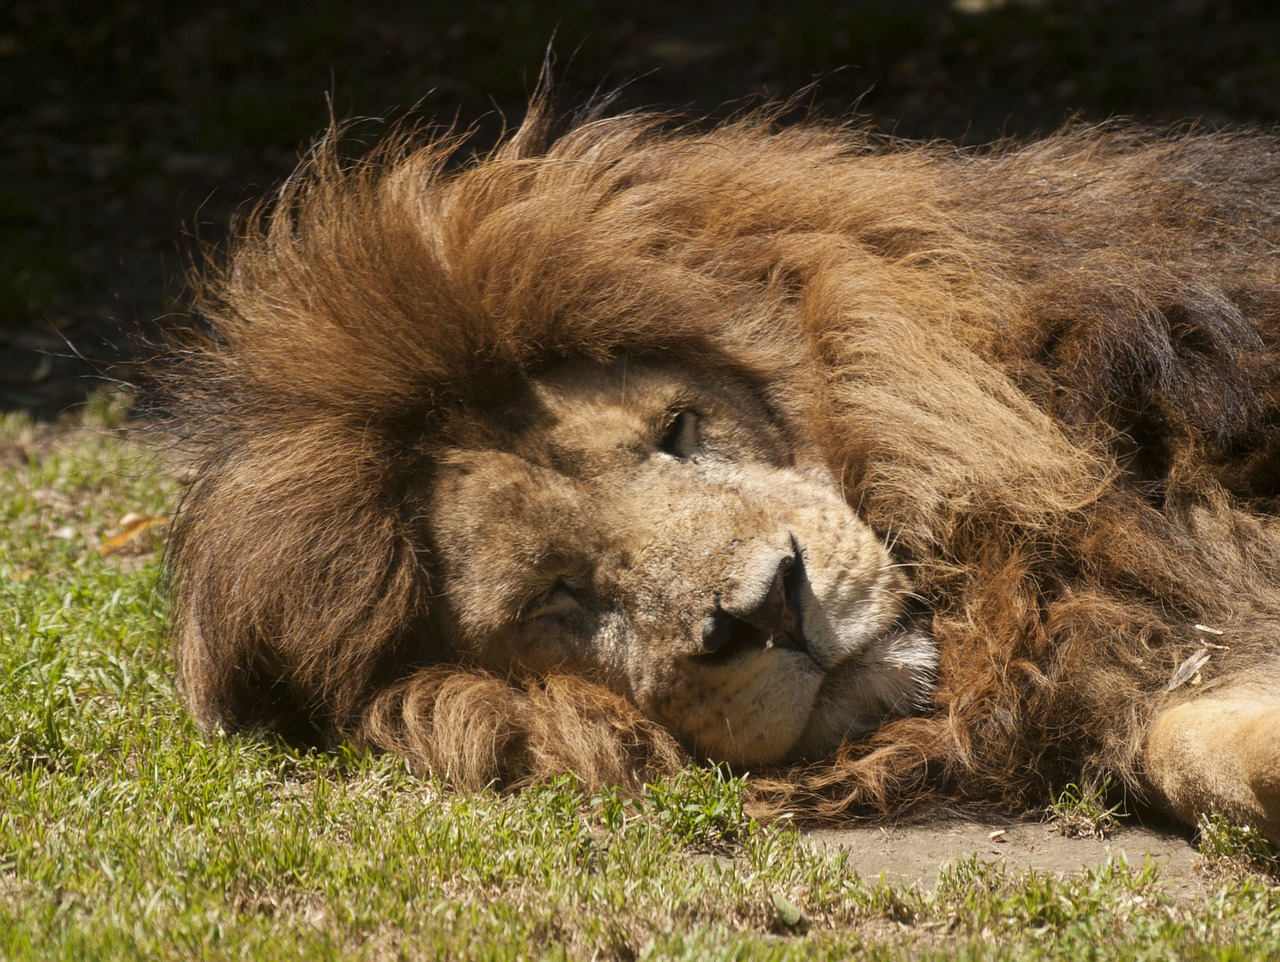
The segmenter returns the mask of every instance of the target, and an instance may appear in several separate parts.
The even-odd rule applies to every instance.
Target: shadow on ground
[[[1119,113],[1163,123],[1195,118],[1208,124],[1272,121],[1280,115],[1280,9],[1266,0],[881,0],[822,0],[799,7],[767,0],[712,0],[694,5],[616,0],[485,0],[472,4],[361,4],[324,0],[305,5],[264,5],[241,0],[209,5],[105,4],[71,0],[9,0],[0,13],[0,408],[24,408],[53,418],[144,345],[186,304],[183,276],[199,245],[220,243],[234,211],[278,182],[328,116],[397,115],[411,107],[424,121],[476,124],[476,146],[493,142],[505,116],[518,119],[549,42],[571,99],[623,83],[620,106],[666,105],[699,114],[805,90],[802,99],[829,115],[860,113],[872,124],[913,137],[941,136],[974,143],[1053,128],[1075,113],[1097,121]]]

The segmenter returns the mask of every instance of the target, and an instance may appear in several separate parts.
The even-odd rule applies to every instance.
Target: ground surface
[[[1209,881],[1196,847],[1182,834],[1128,823],[1107,836],[1066,837],[1051,824],[995,818],[982,821],[943,819],[926,823],[885,828],[821,829],[808,833],[813,846],[848,851],[851,864],[866,878],[882,877],[897,885],[918,885],[930,890],[943,870],[969,858],[999,864],[1012,874],[1031,870],[1062,876],[1105,865],[1108,860],[1122,857],[1135,867],[1150,859],[1167,883],[1178,891],[1204,891]]]

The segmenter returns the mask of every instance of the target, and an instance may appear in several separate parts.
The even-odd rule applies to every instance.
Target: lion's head
[[[572,768],[586,783],[637,780],[695,755],[760,767],[826,759],[784,771],[778,793],[838,811],[865,804],[891,808],[930,786],[1001,799],[1085,772],[1113,772],[1141,786],[1144,735],[1175,670],[1203,645],[1198,625],[1237,626],[1215,670],[1271,650],[1280,604],[1280,551],[1274,547],[1280,327],[1280,153],[1266,137],[1162,136],[1130,128],[1070,130],[1036,144],[971,152],[891,141],[816,121],[782,128],[762,114],[706,129],[651,116],[585,117],[561,132],[541,102],[526,123],[490,155],[452,167],[457,142],[395,143],[356,163],[326,140],[251,223],[209,278],[199,307],[210,323],[175,350],[168,377],[197,470],[170,548],[175,646],[184,693],[206,728],[270,730],[326,746],[350,738],[467,785],[513,783]]]
[[[748,383],[725,374],[676,362],[623,357],[608,363],[569,360],[536,376],[493,409],[466,412],[444,433],[456,440],[442,451],[422,530],[435,547],[446,639],[465,661],[499,674],[542,675],[565,671],[588,676],[629,699],[704,757],[754,765],[826,755],[842,741],[923,704],[937,656],[909,598],[910,583],[872,531],[855,515],[812,444],[800,443]]]

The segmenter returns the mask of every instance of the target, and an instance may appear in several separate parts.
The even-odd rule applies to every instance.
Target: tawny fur
[[[431,473],[434,433],[443,419],[493,396],[506,380],[566,357],[651,353],[710,359],[750,374],[801,413],[860,515],[894,545],[932,612],[943,659],[934,705],[808,767],[760,774],[752,783],[760,803],[816,814],[898,809],[926,791],[1020,805],[1048,786],[1108,773],[1139,782],[1142,739],[1154,712],[1189,691],[1163,692],[1174,669],[1207,639],[1196,623],[1225,632],[1203,675],[1208,685],[1267,663],[1280,617],[1280,537],[1277,532],[1280,293],[1280,153],[1265,134],[1151,133],[1123,126],[1071,129],[1037,143],[975,151],[902,142],[819,122],[777,129],[766,115],[696,130],[654,116],[590,117],[554,137],[551,111],[536,105],[528,122],[489,156],[446,170],[455,142],[395,143],[358,162],[344,162],[331,136],[245,229],[200,302],[214,335],[189,339],[172,378],[182,430],[199,449],[199,469],[171,549],[175,641],[184,692],[204,725],[277,731],[326,745],[345,738],[397,753],[464,786],[519,782],[571,768],[588,782],[634,782],[678,765],[683,756],[669,736],[618,697],[570,676],[521,683],[458,667],[433,634],[431,546],[408,486]]]

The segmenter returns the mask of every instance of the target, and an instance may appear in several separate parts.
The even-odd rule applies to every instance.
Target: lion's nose
[[[704,622],[701,631],[702,646],[706,653],[715,653],[720,651],[732,642],[732,625],[733,619],[719,607],[717,602],[717,607],[710,617]]]
[[[803,629],[796,593],[803,576],[803,565],[797,550],[794,555],[782,559],[767,592],[759,603],[750,611],[730,613],[717,604],[715,609],[702,625],[701,636],[704,658],[726,659],[749,650],[763,650],[773,647],[804,651]]]

